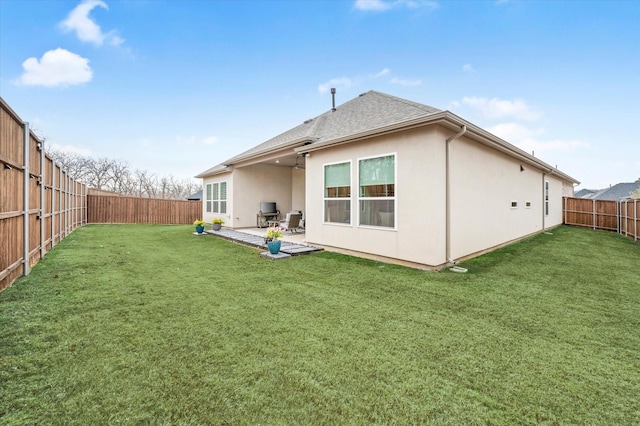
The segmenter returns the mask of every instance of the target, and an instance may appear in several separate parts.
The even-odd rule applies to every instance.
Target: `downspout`
[[[466,125],[461,125],[461,131],[454,135],[446,139],[446,175],[445,179],[446,191],[446,213],[446,261],[448,264],[452,264],[456,263],[451,259],[451,209],[450,166],[450,144],[456,139],[462,136],[466,133],[467,129]]]

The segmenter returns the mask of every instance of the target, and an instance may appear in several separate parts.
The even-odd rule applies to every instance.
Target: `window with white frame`
[[[544,192],[545,202],[545,215],[548,216],[549,214],[549,181],[545,181],[545,188]]]
[[[220,182],[219,200],[220,204],[220,213],[227,213],[227,182]]]
[[[341,162],[343,163],[330,164],[324,165],[324,223],[330,223],[351,224],[351,162]]]
[[[207,184],[206,189],[206,212],[213,213],[227,213],[227,182],[220,182],[218,183]]]
[[[205,199],[206,212],[211,214],[212,210],[212,184],[208,183],[210,184],[206,184]]]
[[[359,159],[358,165],[359,189],[359,225],[380,227],[395,228],[395,212],[396,208],[395,203],[395,170],[396,154],[370,158]]]

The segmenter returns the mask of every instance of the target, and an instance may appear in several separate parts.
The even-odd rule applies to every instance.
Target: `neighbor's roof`
[[[640,187],[640,178],[638,181],[631,183],[619,183],[608,188],[600,190],[592,191],[589,193],[581,194],[582,190],[576,193],[576,197],[600,200],[621,200],[630,198],[631,193],[637,191]]]
[[[187,197],[187,200],[193,201],[198,200],[202,200],[203,196],[203,191],[202,189],[194,193]]]

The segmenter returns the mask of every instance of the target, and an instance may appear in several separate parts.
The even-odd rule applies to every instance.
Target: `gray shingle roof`
[[[187,200],[202,200],[203,198],[203,190],[200,190],[196,192],[187,197]]]
[[[607,188],[582,195],[577,195],[583,191],[579,191],[576,195],[582,198],[586,198],[600,200],[620,200],[629,198],[631,193],[637,191],[640,187],[640,180],[632,183],[619,183],[608,188]]]
[[[369,91],[340,105],[334,110],[330,110],[262,143],[203,172],[195,177],[202,178],[232,169],[228,167],[246,160],[258,159],[262,154],[271,154],[279,151],[292,153],[304,145],[310,144],[308,148],[311,152],[314,147],[321,148],[326,144],[344,141],[372,132],[383,131],[413,122],[425,122],[431,119],[437,120],[439,116],[445,116],[449,119],[463,124],[483,137],[496,137],[447,111],[443,111],[429,106],[375,91]],[[552,167],[503,141],[499,142],[510,152],[528,158],[531,163],[546,169]],[[556,170],[556,174],[567,180],[578,183],[575,179]]]
[[[335,111],[330,110],[250,149],[228,160],[222,164],[232,164],[238,160],[282,147],[299,141],[301,146],[305,140],[315,143],[356,134],[365,131],[413,119],[438,112],[438,109],[375,91],[369,91],[341,105],[337,106]]]
[[[589,196],[599,191],[597,190],[585,189],[581,189],[574,194],[574,197],[579,198],[590,198]]]

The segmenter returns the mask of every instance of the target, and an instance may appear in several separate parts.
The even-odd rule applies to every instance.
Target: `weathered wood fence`
[[[565,197],[563,209],[564,212],[563,223],[569,225],[586,227],[616,232],[634,239],[634,241],[638,241],[640,230],[640,200],[625,200],[621,201],[597,200]]]
[[[77,227],[86,223],[86,187],[70,178],[44,151],[44,142],[39,140],[30,130],[28,123],[22,121],[18,115],[0,97],[0,290],[4,289],[22,275],[27,275],[32,267],[51,249]]]
[[[203,210],[201,201],[187,201],[116,196],[94,195],[88,195],[87,200],[88,223],[136,223],[159,224],[189,224],[202,217]]]
[[[29,274],[30,268],[58,243],[78,227],[88,223],[140,223],[163,224],[190,224],[202,217],[202,202],[98,195],[89,195],[86,186],[70,178],[44,151],[44,144],[29,128],[29,124],[23,121],[0,96],[0,291],[12,284],[20,276]]]

